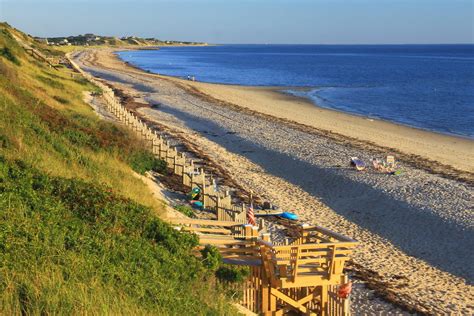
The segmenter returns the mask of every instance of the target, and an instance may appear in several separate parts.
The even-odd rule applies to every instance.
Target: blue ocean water
[[[168,47],[157,50],[127,51],[117,53],[122,59],[142,69],[161,74],[180,77],[195,76],[198,81],[217,83],[259,86],[281,86],[283,90],[298,95],[307,97],[320,106],[370,117],[379,118],[437,132],[459,135],[474,138],[474,45],[225,45],[208,47]],[[302,90],[294,87],[308,88]]]

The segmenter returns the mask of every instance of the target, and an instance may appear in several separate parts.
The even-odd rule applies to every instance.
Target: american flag
[[[251,203],[248,209],[247,213],[247,217],[248,223],[252,225],[252,226],[256,226],[256,221],[253,208],[253,203]]]

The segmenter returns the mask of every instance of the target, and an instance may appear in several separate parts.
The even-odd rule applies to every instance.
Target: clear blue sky
[[[131,35],[164,39],[199,41],[215,43],[360,43],[473,43],[474,21],[474,0],[288,0],[94,0],[0,0],[0,21],[6,21],[20,29],[37,36],[59,36],[89,33],[118,36]]]

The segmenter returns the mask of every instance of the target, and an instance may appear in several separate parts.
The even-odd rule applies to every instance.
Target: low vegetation
[[[248,266],[241,266],[224,264],[220,253],[218,249],[214,246],[210,245],[206,245],[201,251],[202,261],[205,267],[209,270],[215,273],[215,275],[219,280],[223,282],[238,283],[243,282],[250,272]]]
[[[212,291],[206,284],[199,284],[205,273],[203,266],[194,256],[190,255],[191,248],[197,245],[197,239],[195,235],[178,232],[155,217],[149,208],[117,195],[111,188],[101,185],[95,185],[82,180],[52,177],[19,161],[10,162],[0,157],[0,191],[3,197],[0,201],[0,242],[2,277],[0,281],[1,305],[4,313],[19,312],[26,314],[67,314],[87,312],[116,313],[126,311],[132,312],[174,314],[189,313],[198,310],[204,313],[215,311],[211,306],[202,303],[205,299],[203,295]],[[203,292],[190,295],[196,288]]]
[[[164,174],[167,170],[167,166],[166,162],[162,160],[156,159],[152,153],[146,150],[134,150],[129,156],[128,161],[131,167],[138,173],[143,174],[147,171],[153,171]]]
[[[0,137],[0,314],[33,314],[168,314],[175,315],[204,314],[209,315],[234,314],[226,298],[215,290],[209,280],[209,275],[213,275],[203,262],[190,254],[197,241],[194,235],[177,232],[157,217],[163,210],[163,203],[156,200],[136,174],[152,170],[163,173],[167,164],[154,158],[134,135],[118,125],[100,120],[82,100],[84,91],[95,91],[95,87],[84,81],[72,78],[68,69],[55,70],[28,55],[13,39],[12,33],[40,49],[50,49],[5,24],[0,23]]]
[[[10,61],[17,65],[20,65],[20,63],[18,59],[12,52],[8,47],[4,47],[0,49],[0,55]]]
[[[192,218],[196,216],[195,215],[194,211],[191,206],[185,205],[178,205],[174,207],[176,210],[185,215],[188,217]]]

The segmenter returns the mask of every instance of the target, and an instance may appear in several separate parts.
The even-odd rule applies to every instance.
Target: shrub
[[[40,81],[48,85],[53,88],[59,89],[63,89],[65,88],[64,84],[60,82],[57,80],[46,77],[45,76],[37,75],[36,78]]]
[[[250,275],[250,271],[248,267],[246,266],[224,265],[223,265],[218,268],[216,272],[216,276],[219,280],[234,283],[238,282],[242,282]]]
[[[81,85],[84,85],[85,86],[89,84],[89,82],[86,78],[82,77],[77,77],[73,80],[77,83]]]
[[[71,157],[69,149],[66,145],[58,139],[56,138],[52,138],[51,140],[51,144],[56,152],[58,152],[63,158],[67,158],[66,159]]]
[[[141,174],[143,174],[148,171],[154,171],[159,173],[163,173],[166,171],[167,165],[164,160],[156,159],[152,153],[146,150],[138,150],[130,154],[128,161],[133,170]]]
[[[16,81],[18,77],[16,72],[13,66],[10,66],[5,63],[1,60],[0,61],[0,77],[2,77],[2,76],[10,81]]]
[[[10,139],[6,136],[2,134],[0,134],[0,148],[6,148],[10,147],[11,143]]]
[[[197,246],[199,242],[198,237],[194,234],[185,232],[181,233],[177,231],[170,226],[164,223],[160,220],[156,219],[149,222],[146,226],[144,230],[144,236],[149,239],[153,240],[158,243],[162,244],[169,250],[176,253],[183,249],[189,249],[193,248]],[[179,238],[177,238],[179,234]]]
[[[209,270],[211,271],[215,271],[218,269],[222,262],[222,257],[217,247],[210,245],[206,245],[201,251],[203,265]]]
[[[2,56],[6,58],[8,60],[17,65],[20,65],[20,61],[18,59],[8,47],[4,47],[0,49],[0,56]]]
[[[63,104],[68,104],[69,102],[68,100],[62,97],[58,96],[53,96],[53,100],[54,99],[60,103]]]
[[[178,205],[174,207],[176,210],[187,216],[192,218],[195,217],[194,211],[191,206],[185,205]]]
[[[64,135],[72,144],[80,146],[87,146],[93,149],[98,149],[98,144],[96,138],[89,134],[79,129],[70,128],[70,129],[65,130],[62,135]]]

